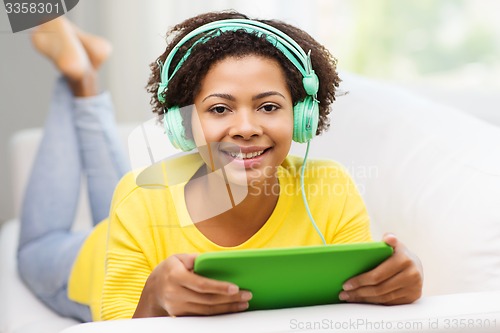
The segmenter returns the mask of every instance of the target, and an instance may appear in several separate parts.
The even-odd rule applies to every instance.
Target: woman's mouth
[[[271,148],[261,148],[257,150],[245,148],[241,148],[241,150],[237,151],[231,150],[233,151],[222,151],[225,155],[231,158],[231,162],[243,164],[245,168],[250,168],[256,166],[259,164]]]
[[[241,160],[254,158],[261,155],[265,152],[265,150],[261,150],[256,152],[247,153],[237,152],[239,153],[232,152],[228,152],[228,154],[232,157],[236,159],[240,159]]]

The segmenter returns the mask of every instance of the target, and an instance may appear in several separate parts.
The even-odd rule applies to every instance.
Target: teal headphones
[[[219,36],[222,32],[243,30],[249,33],[254,33],[259,36],[263,36],[287,57],[295,67],[299,70],[303,77],[302,83],[307,95],[303,100],[296,103],[293,110],[294,118],[293,140],[300,143],[309,142],[316,134],[319,118],[319,103],[316,97],[319,87],[319,79],[312,68],[310,52],[306,54],[302,48],[291,38],[281,31],[267,24],[252,20],[244,19],[227,19],[213,22],[201,26],[189,33],[181,39],[168,55],[163,65],[159,60],[161,82],[158,89],[157,95],[160,102],[165,103],[164,93],[168,90],[168,84],[189,56],[193,47],[199,43],[203,43],[212,38]],[[165,130],[171,142],[175,147],[184,151],[189,151],[197,147],[192,139],[186,139],[179,106],[173,106],[164,112],[164,122]],[[175,55],[183,44],[202,33],[207,34],[195,42],[186,52],[170,75],[168,71]]]

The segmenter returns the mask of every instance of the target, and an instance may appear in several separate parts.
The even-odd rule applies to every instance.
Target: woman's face
[[[293,134],[293,103],[283,70],[276,60],[252,55],[240,58],[230,57],[214,64],[202,81],[200,91],[195,98],[195,110],[192,121],[194,140],[208,166],[226,165],[239,180],[243,181],[242,177],[246,177],[246,182],[263,180],[267,177],[273,176],[277,166],[281,164],[289,152]],[[211,148],[203,153],[202,146]]]

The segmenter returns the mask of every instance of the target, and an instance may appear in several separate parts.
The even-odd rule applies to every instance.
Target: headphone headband
[[[203,43],[214,37],[219,36],[222,32],[231,31],[244,30],[250,33],[255,33],[260,36],[265,36],[267,40],[271,43],[283,53],[299,71],[303,77],[303,84],[307,94],[311,96],[315,96],[319,87],[319,81],[312,67],[310,55],[311,50],[306,54],[302,48],[290,37],[278,29],[267,24],[257,21],[245,19],[228,19],[211,22],[199,27],[189,33],[180,40],[168,55],[164,64],[159,63],[161,70],[160,74],[161,82],[158,91],[158,97],[161,102],[165,102],[163,93],[168,87],[168,83],[181,67],[190,55],[193,47],[199,43]],[[169,70],[172,60],[181,47],[187,42],[193,38],[203,33],[212,33],[197,40],[186,52],[170,75]]]

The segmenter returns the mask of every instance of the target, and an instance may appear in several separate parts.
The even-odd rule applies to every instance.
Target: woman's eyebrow
[[[270,96],[280,96],[284,99],[285,99],[284,95],[276,91],[268,91],[256,95],[252,97],[252,100],[256,100]],[[215,93],[209,95],[202,100],[202,102],[204,102],[209,98],[213,97],[217,97],[225,99],[232,101],[235,101],[236,99],[233,95],[221,93]]]
[[[253,97],[252,96],[252,100],[256,100],[270,96],[274,96],[275,95],[280,96],[284,99],[287,99],[282,94],[276,91],[268,91],[259,94]]]
[[[236,99],[235,97],[229,94],[217,93],[213,93],[215,94],[211,94],[204,98],[202,101],[203,102],[209,98],[213,97],[217,97],[225,99],[232,101],[235,101]]]

